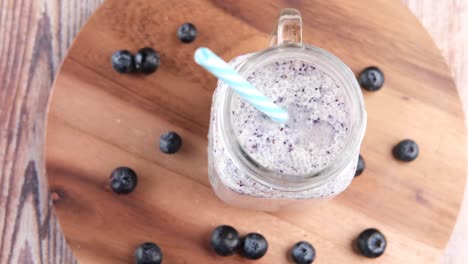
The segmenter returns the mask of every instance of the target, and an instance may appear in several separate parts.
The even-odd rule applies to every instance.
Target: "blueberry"
[[[169,132],[162,134],[160,137],[160,141],[159,143],[160,149],[163,153],[170,154],[176,153],[181,147],[182,145],[182,140],[180,136],[175,132]]]
[[[241,248],[243,256],[249,259],[258,259],[264,256],[266,253],[268,249],[268,243],[264,236],[260,234],[256,233],[248,233],[242,240],[241,245],[242,243]]]
[[[386,249],[387,243],[385,236],[378,230],[374,228],[370,228],[361,232],[357,240],[357,246],[361,254],[369,258],[376,258],[382,255]]]
[[[314,247],[309,243],[305,241],[301,241],[301,242],[296,243],[293,247],[291,251],[291,256],[295,263],[300,264],[308,264],[312,263],[315,259],[316,254],[315,251]]]
[[[125,50],[120,50],[113,53],[111,60],[114,70],[120,73],[130,73],[134,71],[135,69],[134,58],[132,54],[129,51]]]
[[[158,52],[151,48],[147,47],[140,49],[135,56],[135,66],[136,70],[142,73],[146,74],[150,74],[156,71],[158,68],[160,64],[160,56]]]
[[[126,167],[117,167],[112,173],[110,177],[110,184],[113,191],[120,194],[126,194],[132,192],[135,188],[137,184],[137,176],[135,172],[135,171],[130,168]]]
[[[211,236],[211,246],[216,253],[221,256],[228,256],[233,254],[240,244],[240,239],[237,230],[230,226],[226,225],[222,225],[214,229]]]
[[[134,258],[135,256],[135,262],[138,264],[159,264],[162,262],[162,258],[163,258],[162,252],[159,246],[151,242],[146,242],[138,247],[135,251]]]
[[[180,40],[185,43],[190,43],[194,41],[197,35],[197,30],[195,26],[191,23],[184,23],[178,28],[177,35]]]
[[[393,149],[393,154],[396,159],[407,162],[415,160],[418,157],[419,151],[418,145],[412,140],[406,139],[397,144]]]
[[[357,166],[355,174],[355,177],[361,175],[363,172],[366,166],[366,165],[365,161],[361,155],[359,155]]]
[[[376,91],[380,89],[383,86],[384,82],[384,74],[379,68],[372,66],[364,69],[359,75],[359,82],[362,87],[369,91]]]

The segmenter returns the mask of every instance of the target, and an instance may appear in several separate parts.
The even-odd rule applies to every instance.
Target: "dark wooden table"
[[[71,0],[65,1],[31,0],[0,0],[0,193],[0,263],[74,263],[73,254],[69,251],[52,208],[52,202],[56,197],[48,192],[45,174],[43,146],[44,140],[44,126],[46,107],[54,77],[61,62],[74,37],[87,19],[103,0]],[[467,19],[468,0],[448,1],[415,0],[404,1],[420,19],[435,39],[452,69],[466,108],[468,88],[461,86],[468,81],[467,69],[462,68],[467,59],[468,27]],[[468,256],[466,251],[468,228],[467,200],[462,210],[460,218],[442,263],[466,263]]]

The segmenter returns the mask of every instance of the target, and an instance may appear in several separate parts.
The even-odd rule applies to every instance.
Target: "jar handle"
[[[289,44],[298,45],[302,44],[302,20],[300,12],[296,9],[290,8],[286,8],[281,10],[278,20],[277,24],[274,28],[270,40],[270,46],[274,46],[284,44],[291,45]]]

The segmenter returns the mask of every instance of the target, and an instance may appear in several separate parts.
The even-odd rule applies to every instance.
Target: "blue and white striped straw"
[[[196,62],[219,79],[230,86],[234,91],[256,108],[270,117],[273,121],[281,123],[286,123],[288,119],[288,112],[277,105],[269,98],[265,96],[257,89],[240,75],[231,65],[224,61],[209,49],[202,47],[195,50],[194,58]]]

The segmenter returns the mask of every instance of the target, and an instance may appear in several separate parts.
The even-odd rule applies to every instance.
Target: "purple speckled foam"
[[[278,61],[264,66],[252,73],[247,79],[267,96],[271,98],[280,106],[288,110],[290,117],[287,124],[275,123],[262,113],[257,110],[242,98],[237,95],[234,96],[231,108],[232,112],[231,121],[239,143],[247,154],[258,163],[269,170],[290,175],[301,175],[318,172],[328,166],[342,150],[348,133],[349,121],[349,108],[345,101],[343,92],[334,80],[311,64],[299,60],[293,61]]]
[[[251,158],[264,167],[272,171],[292,175],[302,175],[320,171],[331,164],[343,149],[349,133],[349,107],[345,99],[344,92],[333,79],[310,63],[299,60],[286,60],[273,62],[258,69],[247,77],[250,82],[281,106],[288,110],[290,118],[287,124],[277,124],[234,93],[231,106],[231,123],[240,146]],[[219,81],[213,100],[209,138],[209,167],[215,169],[222,184],[237,193],[269,198],[317,198],[331,196],[344,190],[350,183],[353,177],[357,161],[350,162],[342,172],[325,184],[316,188],[299,192],[281,192],[256,183],[246,175],[236,166],[226,151],[219,129],[215,124],[217,110],[221,99],[218,90],[229,88]],[[235,65],[245,59],[248,55],[236,57],[231,63]]]

